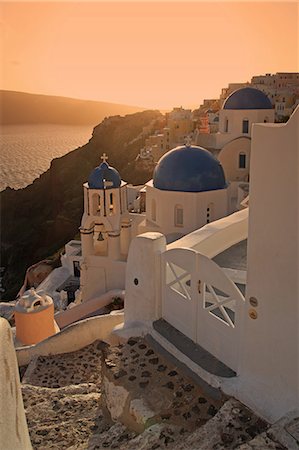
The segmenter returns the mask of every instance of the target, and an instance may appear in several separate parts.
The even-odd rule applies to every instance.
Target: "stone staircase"
[[[89,449],[150,450],[161,449],[190,450],[237,449],[241,450],[258,449],[278,449],[295,448],[291,440],[283,440],[280,433],[272,427],[235,399],[225,397],[219,390],[210,387],[197,377],[192,375],[174,360],[161,353],[145,338],[130,338],[127,343],[112,347],[98,341],[78,351],[60,355],[36,357],[28,366],[22,381],[22,392],[31,441],[34,449]]]

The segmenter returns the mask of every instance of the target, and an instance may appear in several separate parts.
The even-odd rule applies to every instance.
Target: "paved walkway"
[[[217,396],[212,395],[188,376],[182,367],[169,360],[152,346],[150,342],[142,338],[131,338],[126,344],[110,347],[98,341],[78,351],[66,354],[37,358],[30,363],[23,379],[22,391],[31,440],[34,450],[62,449],[81,450],[86,449],[153,450],[157,449],[190,450],[235,449],[249,450],[254,448],[283,450],[285,447],[277,443],[267,435],[268,425],[249,410],[234,399],[227,399],[219,391]],[[109,412],[109,393],[104,387],[103,380],[108,380],[110,387],[129,393],[124,408],[124,420],[112,421]],[[127,414],[131,415],[129,420],[143,421],[143,432],[139,434],[126,423]],[[257,439],[259,447],[251,447],[250,441]],[[116,404],[121,402],[121,397],[116,397]]]

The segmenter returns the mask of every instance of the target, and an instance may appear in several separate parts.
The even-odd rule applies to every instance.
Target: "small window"
[[[114,208],[113,201],[113,193],[110,193],[109,196],[109,210],[111,216],[113,213]]]
[[[176,205],[175,208],[175,212],[174,210],[175,216],[175,226],[180,227],[184,226],[183,225],[183,207],[180,205]]]
[[[210,223],[211,222],[214,220],[214,203],[211,203],[207,205],[206,214],[206,223]]]
[[[151,217],[153,221],[156,221],[156,203],[155,199],[152,199],[151,206]]]
[[[102,196],[98,195],[98,199],[97,212],[100,212],[101,210],[101,197]]]
[[[240,153],[239,156],[239,168],[241,169],[245,169],[246,167],[246,154],[244,153]]]
[[[92,204],[92,215],[100,215],[102,212],[102,207],[101,196],[96,193],[95,192],[92,196],[91,200]]]
[[[74,276],[77,278],[81,277],[80,276],[80,262],[78,261],[73,261],[73,266]]]
[[[225,118],[225,123],[224,132],[228,132],[228,120],[229,119]]]
[[[242,133],[247,134],[248,134],[249,126],[249,121],[246,119],[244,119],[242,123]]]

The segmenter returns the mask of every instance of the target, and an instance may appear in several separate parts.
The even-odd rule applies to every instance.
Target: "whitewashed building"
[[[155,340],[209,384],[237,398],[270,422],[274,422],[291,411],[299,409],[299,379],[298,375],[299,353],[298,337],[299,319],[299,246],[299,189],[299,107],[286,124],[259,123],[252,126],[250,206],[228,216],[229,192],[221,164],[203,148],[185,145],[172,150],[160,160],[151,183],[147,185],[146,196],[147,210],[145,214],[128,213],[126,194],[127,187],[116,170],[108,165],[104,155],[102,164],[93,170],[84,188],[84,212],[80,229],[82,250],[81,271],[81,284],[84,306],[109,290],[125,287],[124,321],[115,321],[115,316],[105,316],[105,332],[120,340],[150,333]],[[246,252],[245,267],[229,267],[228,255],[240,245]],[[87,321],[81,337],[78,329],[78,340],[87,341],[89,334]],[[207,217],[207,205],[213,203],[215,216]],[[170,239],[178,227],[182,230],[180,239]],[[194,230],[188,229],[188,223],[194,220]]]
[[[298,375],[299,353],[298,337],[299,319],[299,248],[298,207],[299,151],[299,107],[286,124],[255,124],[252,129],[250,207],[209,224],[168,245],[163,234],[150,232],[136,237],[131,243],[126,272],[126,294],[124,324],[116,328],[116,332],[123,337],[149,333],[164,347],[210,384],[239,399],[269,421],[274,422],[291,411],[299,410],[299,379]],[[248,237],[247,271],[218,266],[213,258],[243,242]],[[195,361],[187,349],[193,346],[203,356]],[[213,360],[213,364],[207,364],[211,356],[221,362],[220,366]],[[245,290],[239,285],[246,285]]]
[[[106,156],[101,157],[105,160],[91,172],[88,182],[84,184],[84,211],[80,227],[81,241],[72,241],[66,245],[66,251],[62,258],[63,267],[68,269],[73,276],[77,275],[80,268],[80,286],[83,302],[88,301],[110,290],[123,288],[125,283],[125,270],[127,257],[131,241],[135,236],[148,231],[157,231],[164,234],[169,243],[215,220],[227,215],[230,210],[230,190],[220,163],[211,153],[206,150],[195,146],[185,145],[172,150],[162,157],[155,168],[153,180],[148,182],[134,203],[138,212],[129,212],[128,199],[132,192],[132,187],[128,187],[117,171],[106,162]],[[144,197],[145,208],[140,208],[141,197]]]
[[[218,160],[208,151],[197,146],[183,145],[173,149],[160,159],[154,171],[153,179],[146,184],[146,211],[144,219],[138,226],[138,234],[147,231],[158,231],[164,234],[169,242],[174,240],[201,227],[207,223],[211,222],[228,214],[230,201],[228,183],[227,185],[222,167]]]

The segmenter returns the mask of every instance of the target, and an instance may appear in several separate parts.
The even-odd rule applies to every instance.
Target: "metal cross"
[[[101,156],[102,161],[105,162],[108,160],[108,155],[107,157],[106,153],[102,153],[104,154]]]
[[[191,146],[192,142],[192,139],[190,135],[188,135],[185,139],[185,144],[187,147]]]

